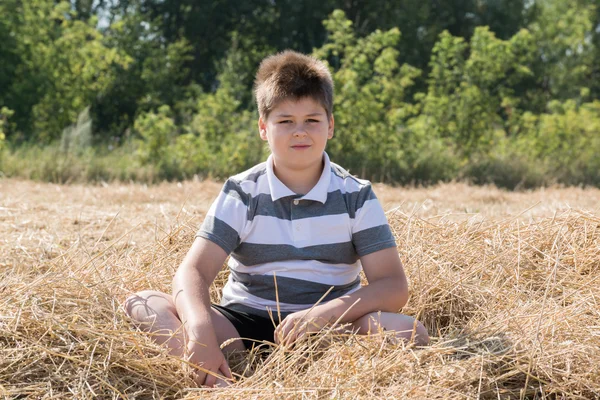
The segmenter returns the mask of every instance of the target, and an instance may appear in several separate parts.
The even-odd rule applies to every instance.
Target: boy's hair
[[[332,114],[333,104],[333,81],[330,71],[324,62],[313,57],[289,50],[267,57],[262,61],[256,75],[254,88],[258,110],[261,117],[267,118],[269,114],[278,103],[287,99],[297,100],[303,98],[309,97],[320,103],[324,108],[329,118]]]

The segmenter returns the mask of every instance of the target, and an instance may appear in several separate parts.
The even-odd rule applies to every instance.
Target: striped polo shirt
[[[324,152],[324,168],[318,183],[305,195],[295,194],[274,175],[272,154],[265,162],[228,179],[219,195],[210,208],[197,235],[216,243],[229,255],[230,276],[223,289],[221,305],[235,310],[263,316],[268,316],[267,310],[276,311],[278,300],[280,311],[285,314],[310,308],[332,287],[324,302],[352,292],[360,288],[360,257],[396,245],[383,210],[372,189],[370,182],[353,177],[345,170],[330,161],[328,155]]]

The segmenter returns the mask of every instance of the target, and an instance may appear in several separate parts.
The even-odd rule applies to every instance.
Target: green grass
[[[166,154],[167,161],[148,162],[143,163],[137,155],[134,145],[129,143],[112,150],[97,146],[69,152],[65,151],[56,143],[44,147],[30,144],[0,151],[0,176],[56,183],[69,183],[128,182],[152,183],[190,179],[196,175],[206,178],[223,178],[234,165],[219,165],[208,165],[211,170],[203,171],[201,165],[182,161],[176,154]],[[364,171],[366,175],[360,177],[376,181],[383,178],[387,184],[425,185],[451,181],[464,181],[479,185],[492,184],[498,187],[513,190],[527,189],[558,184],[569,186],[600,186],[600,170],[582,161],[576,164],[558,167],[550,160],[535,160],[525,155],[514,153],[471,157],[468,161],[460,161],[450,152],[443,153],[443,158],[437,150],[428,154],[420,153],[418,159],[405,165],[375,174]],[[236,163],[236,173],[252,166],[243,164],[256,161],[251,157]],[[361,169],[342,164],[354,174],[361,174]]]
[[[163,179],[158,170],[151,165],[142,165],[137,161],[133,151],[124,147],[111,151],[89,148],[79,153],[64,152],[57,144],[44,147],[29,145],[12,150],[5,151],[0,159],[0,172],[3,176],[58,183],[117,181],[127,182],[132,181],[150,183],[157,182]]]

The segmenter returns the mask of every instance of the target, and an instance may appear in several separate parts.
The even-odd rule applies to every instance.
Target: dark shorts
[[[275,327],[271,319],[227,308],[220,305],[212,304],[212,307],[228,319],[236,329],[243,341],[246,349],[250,349],[254,346],[264,345],[261,341],[267,341],[270,343],[274,343],[274,335]],[[277,319],[275,316],[275,320],[277,323]]]

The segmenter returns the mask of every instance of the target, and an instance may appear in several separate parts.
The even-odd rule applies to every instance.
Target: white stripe
[[[313,260],[312,261],[294,260],[270,263],[260,264],[248,267],[231,257],[229,258],[228,265],[232,270],[243,273],[262,275],[273,275],[305,280],[323,284],[336,286],[348,284],[354,281],[362,268],[359,260],[353,264],[328,264]]]
[[[232,177],[233,181],[238,182],[244,192],[254,197],[258,196],[260,194],[265,194],[270,195],[271,191],[269,186],[268,177],[266,172],[259,176],[256,182],[246,178],[250,175],[260,171],[260,168],[254,170],[250,170]],[[359,191],[368,185],[369,181],[363,180],[353,177],[342,178],[331,172],[330,181],[327,190],[328,193],[339,190],[343,193],[353,193]]]
[[[223,289],[223,297],[226,306],[235,303],[240,304],[265,311],[267,307],[276,312],[277,308],[277,302],[275,301],[263,299],[248,293],[244,290],[242,285],[232,280],[232,276],[230,274],[228,281]],[[292,304],[279,302],[279,309],[284,312],[294,312],[304,310],[312,307],[314,304]],[[360,286],[346,293],[346,295],[354,292],[360,289]]]
[[[270,195],[269,183],[267,178],[266,173],[258,178],[256,182],[249,180],[244,180],[238,183],[243,191],[253,197],[257,197],[259,194],[263,194]]]
[[[378,226],[387,224],[387,219],[381,205],[377,199],[372,199],[365,202],[361,208],[356,213],[353,223],[353,233],[356,233],[360,231]],[[365,218],[366,214],[369,217]]]
[[[343,243],[351,241],[351,232],[352,230],[351,221],[347,213],[342,214],[331,215],[293,220],[294,221],[284,220],[270,216],[255,216],[253,220],[247,226],[244,237],[246,243],[277,245],[294,245],[297,247],[307,247],[317,245]],[[294,235],[298,236],[299,232],[302,236],[302,240],[294,240]]]
[[[207,215],[215,217],[224,222],[237,231],[240,238],[244,227],[247,222],[247,208],[241,200],[235,197],[230,196],[223,192],[222,191],[213,203],[208,211]]]
[[[366,186],[362,185],[354,180],[353,178],[349,178],[343,179],[332,173],[332,178],[329,185],[328,192],[333,192],[339,189],[342,194],[349,193],[353,193],[358,192]]]

